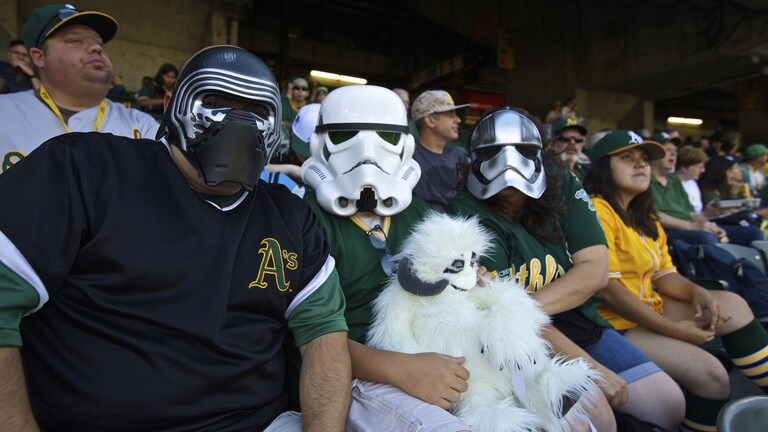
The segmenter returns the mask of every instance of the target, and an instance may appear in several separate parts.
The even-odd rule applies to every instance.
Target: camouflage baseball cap
[[[456,105],[448,92],[440,90],[429,90],[420,94],[412,104],[411,109],[411,116],[414,122],[430,114],[436,113],[447,112],[467,107],[471,104]]]

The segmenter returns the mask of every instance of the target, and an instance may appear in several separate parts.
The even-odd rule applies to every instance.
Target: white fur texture
[[[408,353],[434,352],[467,358],[464,366],[470,371],[469,388],[451,410],[476,432],[520,431],[539,431],[558,432],[571,430],[579,420],[580,409],[572,409],[565,417],[561,417],[563,396],[587,400],[597,389],[593,381],[598,375],[582,359],[567,361],[549,358],[547,342],[541,337],[542,326],[550,320],[522,287],[509,279],[488,280],[484,286],[470,287],[455,285],[468,291],[462,291],[450,285],[440,294],[430,297],[413,295],[399,286],[397,278],[393,278],[374,303],[374,319],[368,334],[368,344],[378,348]],[[480,226],[476,219],[462,219],[433,214],[416,226],[412,235],[404,244],[402,257],[412,260],[414,272],[420,279],[431,282],[443,279],[466,279],[464,275],[444,273],[445,269],[470,250],[481,256],[486,250],[491,238]],[[466,271],[477,270],[467,265]]]

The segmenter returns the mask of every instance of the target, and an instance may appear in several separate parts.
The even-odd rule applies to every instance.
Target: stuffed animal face
[[[476,286],[479,257],[485,253],[491,240],[491,235],[481,227],[477,219],[454,218],[446,215],[433,213],[414,227],[412,235],[407,239],[402,248],[405,252],[399,256],[399,262],[397,274],[398,281],[405,290],[419,296],[435,296],[450,288],[458,292],[467,292]]]

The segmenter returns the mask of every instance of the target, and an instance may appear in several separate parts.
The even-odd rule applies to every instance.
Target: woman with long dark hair
[[[601,292],[601,301],[596,309],[595,320],[616,329],[678,382],[688,392],[684,429],[693,431],[714,430],[718,410],[727,402],[730,390],[728,374],[717,359],[697,346],[720,335],[726,350],[736,366],[749,378],[764,389],[768,389],[768,380],[764,371],[768,369],[768,336],[741,297],[728,291],[708,291],[679,275],[668,253],[666,235],[655,213],[649,161],[664,158],[664,148],[656,142],[646,141],[632,131],[615,131],[602,138],[592,149],[593,164],[585,177],[585,188],[590,194],[607,239],[609,254],[609,283]]]
[[[513,277],[538,300],[542,307],[553,319],[553,325],[544,335],[553,346],[555,354],[569,358],[582,357],[603,374],[604,380],[598,383],[606,399],[617,412],[625,412],[673,430],[683,417],[684,405],[683,396],[676,383],[616,331],[604,329],[585,317],[578,309],[608,282],[608,255],[606,241],[589,198],[577,178],[543,153],[543,142],[547,142],[545,133],[538,123],[522,110],[506,107],[484,114],[471,134],[472,161],[467,174],[466,186],[448,206],[448,212],[475,216],[496,235],[490,256],[481,258],[481,263],[495,275]]]
[[[156,74],[154,80],[143,86],[139,93],[138,100],[138,105],[145,111],[150,113],[154,116],[162,116],[163,112],[163,101],[166,93],[171,92],[175,84],[178,74],[178,69],[172,64],[168,63],[162,65]]]

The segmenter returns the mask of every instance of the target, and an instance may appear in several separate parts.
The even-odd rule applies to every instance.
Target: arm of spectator
[[[302,364],[300,382],[300,397],[302,409],[302,431],[342,431],[345,425],[349,406],[351,373],[349,354],[347,348],[347,332],[334,332],[322,335],[299,347],[302,357]]]
[[[406,354],[372,348],[350,339],[348,342],[350,355],[352,359],[352,376],[357,379],[394,385],[410,395],[428,403],[448,409],[451,403],[457,402],[461,393],[467,390],[467,382],[470,373],[462,366],[464,359],[435,353]]]
[[[3,430],[25,432],[40,431],[31,411],[25,383],[19,349],[15,347],[0,347],[0,420]]]
[[[714,223],[709,221],[703,217],[694,217],[693,221],[687,221],[667,214],[662,212],[657,212],[661,225],[666,229],[691,230],[696,230],[710,232],[720,238],[724,237],[726,235],[725,231]]]
[[[692,282],[686,278],[675,272],[676,273],[668,273],[654,280],[654,282],[661,292],[670,297],[685,302],[690,303],[694,312],[694,316],[696,320],[703,323],[705,327],[714,332],[717,327],[730,319],[730,314],[724,310],[711,293],[704,288]],[[706,315],[702,312],[708,311]]]
[[[283,173],[287,175],[292,179],[297,182],[301,182],[301,167],[297,165],[289,164],[267,164],[265,168],[271,172],[278,172]]]
[[[598,371],[602,374],[602,379],[596,382],[609,403],[613,408],[625,405],[628,401],[629,395],[626,381],[618,375],[595,360],[585,351],[554,327],[548,324],[543,333],[543,337],[549,342],[553,350],[553,354],[556,354],[566,359],[584,358],[592,368]]]
[[[704,330],[688,321],[675,322],[654,310],[637,297],[617,280],[612,279],[601,293],[602,299],[604,303],[622,317],[648,330],[674,338],[687,341],[697,345],[710,340],[714,338],[714,332],[710,330]],[[672,294],[670,297],[676,298]]]
[[[572,254],[573,267],[566,272],[563,276],[555,280],[544,289],[536,291],[533,296],[540,304],[543,310],[549,315],[557,314],[580,306],[594,294],[606,286],[608,279],[608,248],[604,245],[595,245],[580,250]]]

